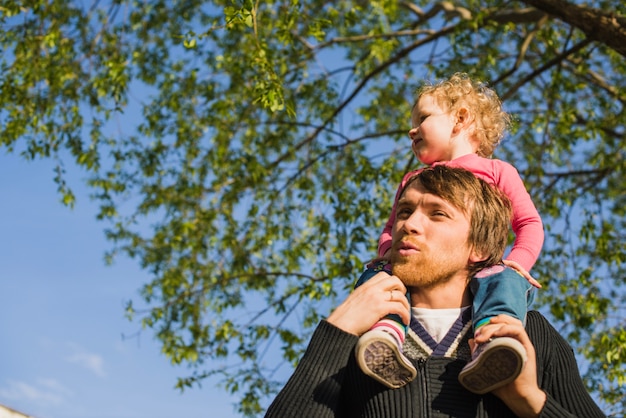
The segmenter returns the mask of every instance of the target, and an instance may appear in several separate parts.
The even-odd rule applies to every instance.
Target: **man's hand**
[[[474,343],[478,344],[487,342],[490,338],[503,337],[512,337],[521,342],[527,352],[527,361],[518,378],[509,384],[491,392],[499,398],[519,417],[538,417],[547,399],[546,395],[539,387],[537,381],[536,355],[535,350],[523,326],[521,321],[506,315],[499,315],[492,318],[488,324],[479,328],[479,332],[475,337]]]
[[[398,314],[404,323],[408,324],[410,320],[410,306],[406,297],[407,289],[397,276],[390,276],[386,271],[377,274],[353,291],[342,304],[337,307],[327,319],[328,322],[346,332],[359,336],[366,332],[379,320],[389,314]]]

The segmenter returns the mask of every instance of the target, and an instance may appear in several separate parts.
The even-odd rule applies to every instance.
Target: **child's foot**
[[[519,375],[527,357],[526,352],[522,344],[516,339],[508,337],[499,337],[478,346],[472,356],[472,360],[464,367],[459,375],[459,382],[468,390],[477,394],[484,394],[503,386],[515,380]]]
[[[355,348],[357,362],[364,373],[390,388],[399,388],[411,381],[416,377],[417,371],[408,358],[402,354],[400,345],[394,336],[387,332],[380,329],[375,329],[367,332],[361,336]]]

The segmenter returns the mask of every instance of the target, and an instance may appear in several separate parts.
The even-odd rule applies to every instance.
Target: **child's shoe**
[[[367,332],[360,337],[355,349],[357,362],[364,373],[369,376],[388,387],[394,389],[404,386],[416,377],[417,371],[408,358],[402,354],[401,347],[397,339],[388,332],[379,329],[375,329]]]
[[[518,377],[527,358],[526,351],[521,343],[516,339],[509,337],[499,337],[478,346],[472,356],[472,360],[463,368],[459,375],[459,382],[468,390],[477,394],[484,394],[510,383]]]

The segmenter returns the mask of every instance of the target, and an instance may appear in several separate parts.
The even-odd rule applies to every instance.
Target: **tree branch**
[[[529,46],[537,33],[539,29],[547,20],[547,16],[543,15],[540,19],[535,29],[528,33],[523,42],[520,48],[516,61],[511,69],[505,72],[492,83],[494,86],[514,73],[522,64],[526,55]]]
[[[590,39],[586,39],[574,46],[563,52],[546,63],[520,80],[501,96],[501,100],[504,102],[516,93],[519,88],[545,71],[561,62],[563,60],[568,56],[582,49],[588,45],[592,42]]]
[[[527,4],[531,5],[581,30],[591,40],[601,42],[621,55],[626,57],[626,17],[618,15],[616,12],[607,12],[597,9],[579,5],[563,0],[522,0]]]
[[[372,79],[383,71],[407,56],[412,51],[417,48],[434,40],[444,36],[456,30],[458,26],[454,25],[442,29],[439,31],[420,40],[414,42],[402,49],[393,57],[372,70],[370,73],[366,74],[345,100],[337,106],[334,110],[318,128],[299,143],[294,146],[293,152],[297,151],[307,144],[313,141],[322,130],[335,119],[335,118],[359,93],[368,83]],[[290,152],[286,152],[268,166],[273,169],[292,154]]]

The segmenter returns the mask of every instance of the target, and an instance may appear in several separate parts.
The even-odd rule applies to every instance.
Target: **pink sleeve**
[[[502,162],[497,166],[500,170],[497,187],[505,193],[511,201],[513,211],[512,228],[515,235],[515,240],[510,253],[506,258],[509,260],[515,261],[528,271],[533,267],[540,253],[544,240],[544,234],[542,222],[537,210],[530,196],[526,190],[522,180],[514,166],[507,163]]]
[[[392,230],[396,215],[396,206],[400,196],[400,192],[401,192],[409,179],[421,170],[418,170],[407,173],[403,178],[400,185],[397,189],[392,208],[390,216],[384,228],[382,233],[379,238],[378,249],[378,256],[383,257],[386,252],[391,249],[392,245]]]

